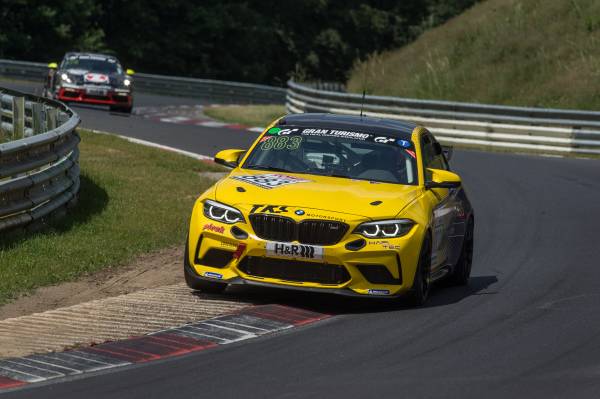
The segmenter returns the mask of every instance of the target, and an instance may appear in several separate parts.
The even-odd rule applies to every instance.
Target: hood
[[[236,169],[216,184],[215,199],[220,202],[232,205],[247,213],[258,205],[270,205],[285,206],[292,210],[299,208],[305,210],[316,210],[374,219],[393,218],[407,205],[414,201],[423,191],[417,186],[374,182],[312,175]]]
[[[89,83],[102,84],[109,84],[118,86],[122,84],[126,76],[122,74],[114,73],[109,74],[100,72],[96,72],[85,69],[72,68],[64,70],[70,75],[75,76],[83,82]],[[132,80],[131,77],[127,79]]]

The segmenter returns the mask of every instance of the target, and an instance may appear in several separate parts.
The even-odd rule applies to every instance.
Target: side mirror
[[[456,174],[452,172],[440,169],[434,169],[428,168],[427,171],[430,176],[430,180],[425,183],[425,189],[440,188],[444,188],[448,189],[453,188],[457,188],[461,186],[461,178]]]
[[[442,149],[444,153],[446,160],[449,161],[451,160],[453,153],[453,147],[451,146],[442,146]]]
[[[48,68],[51,69],[58,69],[58,64],[56,62],[52,62],[48,64]]]
[[[135,74],[135,71],[132,69],[126,69],[126,74],[131,76]]]
[[[242,158],[246,151],[247,150],[235,149],[231,149],[227,150],[223,150],[217,153],[214,158],[215,163],[222,165],[226,167],[233,168],[237,167],[241,158]]]

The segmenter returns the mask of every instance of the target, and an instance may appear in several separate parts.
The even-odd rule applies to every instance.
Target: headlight
[[[238,222],[243,222],[244,218],[241,212],[234,208],[211,200],[206,200],[204,203],[204,214],[207,218],[224,223],[231,224]]]
[[[389,238],[400,237],[407,234],[411,230],[415,223],[411,220],[407,219],[402,219],[398,220],[391,220],[371,222],[364,223],[358,226],[354,231],[354,233],[362,235],[367,238]]]
[[[125,79],[123,82],[124,86],[130,86],[131,82],[129,79]]]
[[[62,73],[61,75],[61,79],[66,82],[69,83],[71,83],[71,79],[70,79],[68,74],[66,73]]]

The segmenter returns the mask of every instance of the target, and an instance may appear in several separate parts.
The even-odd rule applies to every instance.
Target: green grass
[[[204,109],[204,113],[208,116],[217,120],[230,123],[237,123],[249,126],[265,127],[276,119],[286,114],[285,106],[281,105],[246,105],[244,106],[222,106],[208,107]]]
[[[362,92],[364,87],[368,93],[406,97],[516,105],[589,109],[600,109],[600,2],[595,0],[488,0],[478,4],[445,24],[425,33],[413,43],[397,50],[373,56],[368,60],[355,66],[347,86],[352,92]]]
[[[80,144],[81,188],[79,203],[66,217],[55,222],[40,233],[11,235],[9,239],[4,232],[0,240],[0,304],[33,288],[75,279],[84,274],[124,264],[139,254],[184,242],[192,205],[196,197],[210,185],[209,181],[199,175],[200,171],[216,171],[221,169],[184,156],[131,143],[113,136],[80,131],[82,139]]]

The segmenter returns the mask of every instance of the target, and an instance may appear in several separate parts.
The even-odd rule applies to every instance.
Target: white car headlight
[[[61,79],[66,82],[69,83],[71,83],[71,80],[68,74],[66,73],[62,73],[61,75]]]
[[[123,82],[124,86],[130,86],[131,84],[131,80],[127,79],[126,78]]]
[[[204,203],[204,214],[207,218],[224,223],[233,224],[239,222],[244,222],[244,217],[240,211],[232,207],[213,201],[207,199]]]
[[[414,221],[407,219],[401,219],[397,220],[387,220],[383,221],[367,222],[360,225],[354,230],[354,234],[359,234],[367,238],[389,238],[400,237],[407,234],[411,230],[415,223]]]

